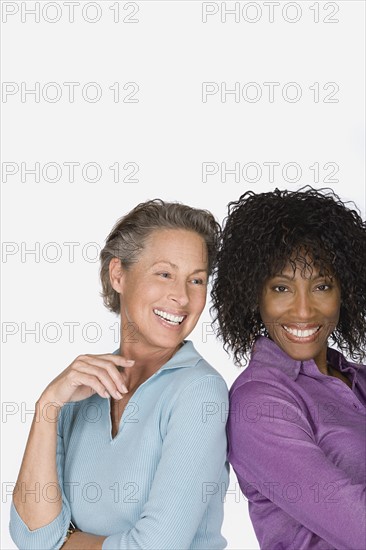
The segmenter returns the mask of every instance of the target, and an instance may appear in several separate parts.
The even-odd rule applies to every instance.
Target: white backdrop
[[[158,197],[210,209],[221,223],[228,203],[250,188],[257,192],[278,188],[297,189],[306,184],[332,187],[343,199],[355,201],[365,216],[364,153],[364,2],[351,0],[332,2],[287,2],[114,1],[80,2],[2,2],[2,112],[3,120],[2,173],[2,346],[2,550],[15,548],[8,534],[10,494],[18,473],[35,402],[46,384],[80,353],[103,353],[117,348],[117,319],[104,309],[99,294],[97,254],[114,222],[139,202]],[[258,549],[247,511],[247,504],[232,473],[230,489],[225,500],[224,532],[230,549]],[[220,371],[230,385],[239,373],[209,329],[208,306],[192,336],[198,350]]]

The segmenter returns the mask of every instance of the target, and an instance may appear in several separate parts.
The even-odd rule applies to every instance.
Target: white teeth
[[[304,338],[310,336],[314,334],[318,331],[320,327],[319,326],[312,329],[303,330],[297,329],[293,329],[283,325],[283,327],[286,331],[295,336],[300,338]]]
[[[154,309],[154,313],[165,320],[171,323],[172,324],[178,324],[182,322],[184,318],[184,316],[179,316],[168,313],[160,310]]]

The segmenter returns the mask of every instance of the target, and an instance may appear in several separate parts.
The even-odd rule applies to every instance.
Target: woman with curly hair
[[[308,186],[295,192],[277,190],[259,194],[248,191],[229,206],[212,294],[219,334],[238,364],[250,356],[249,364],[234,383],[230,393],[230,411],[228,424],[229,459],[236,472],[241,489],[248,499],[250,516],[261,548],[270,550],[335,549],[360,550],[366,548],[365,507],[366,447],[366,366],[349,361],[340,351],[328,347],[328,339],[352,360],[360,362],[365,356],[366,326],[366,225],[356,211],[345,204],[329,189],[315,190]]]

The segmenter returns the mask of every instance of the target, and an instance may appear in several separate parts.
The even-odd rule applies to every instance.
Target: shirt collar
[[[272,340],[264,336],[260,336],[255,342],[251,358],[255,361],[267,366],[278,368],[294,380],[298,377],[300,370],[307,374],[315,377],[322,376],[313,359],[302,361],[293,359],[289,356]],[[337,350],[328,347],[327,352],[327,358],[335,369],[341,372],[351,372],[354,377],[359,367],[355,364],[351,363]]]
[[[252,352],[251,359],[252,360],[266,366],[278,368],[295,381],[301,368],[301,361],[294,360],[290,357],[280,348],[275,343],[275,342],[264,336],[261,336],[256,339]]]
[[[188,340],[184,340],[183,344],[179,350],[172,356],[170,360],[161,367],[161,370],[165,370],[178,368],[185,367],[194,367],[202,358],[198,353],[194,347],[192,342]]]
[[[365,368],[365,365],[356,364],[346,360],[346,358],[338,351],[332,348],[328,348],[327,353],[327,359],[331,364],[333,368],[343,373],[351,373],[351,379],[354,383],[357,379],[357,375],[360,370]]]

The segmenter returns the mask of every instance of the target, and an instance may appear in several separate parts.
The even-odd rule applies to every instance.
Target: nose
[[[294,316],[300,321],[307,321],[311,320],[313,315],[314,307],[311,294],[308,289],[302,288],[304,289],[298,289],[296,293],[294,298],[293,305]]]
[[[186,283],[185,281],[175,281],[170,289],[169,298],[174,302],[181,307],[188,305],[189,299]]]

